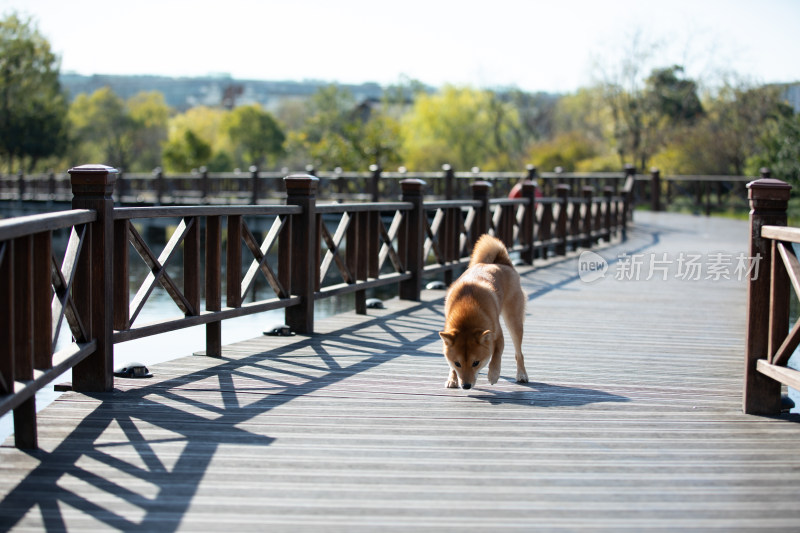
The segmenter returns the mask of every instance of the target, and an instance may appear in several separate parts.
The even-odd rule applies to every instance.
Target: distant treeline
[[[431,170],[448,164],[457,169],[512,170],[533,164],[543,171],[618,171],[628,163],[645,172],[655,165],[665,174],[756,175],[760,166],[770,166],[775,177],[794,182],[800,181],[800,118],[787,100],[786,86],[757,86],[732,80],[713,90],[704,89],[677,64],[647,70],[623,63],[618,75],[607,75],[603,82],[563,95],[531,93],[515,89],[491,90],[451,85],[433,89],[415,80],[402,79],[395,85],[330,85],[314,82],[271,82],[239,81],[224,77],[173,79],[149,76],[117,77],[61,75],[46,39],[28,22],[13,15],[0,22],[0,159],[6,172],[63,169],[84,162],[99,162],[130,172],[148,172],[157,167],[169,172],[184,172],[203,167],[211,171],[257,168],[301,170],[310,164],[322,169],[364,170],[375,164],[384,169]]]

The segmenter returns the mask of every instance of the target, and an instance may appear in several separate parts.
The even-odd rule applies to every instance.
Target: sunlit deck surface
[[[66,393],[39,414],[40,451],[28,453],[15,449],[10,438],[0,450],[0,530],[256,531],[561,530],[799,530],[800,425],[794,415],[773,419],[741,414],[746,283],[735,275],[736,255],[746,253],[748,234],[746,222],[637,212],[627,242],[598,249],[611,264],[605,278],[588,284],[579,279],[576,254],[520,269],[529,298],[524,347],[531,384],[516,384],[509,340],[500,383],[490,387],[483,374],[474,390],[444,389],[446,370],[437,333],[443,324],[443,291],[425,291],[422,303],[388,300],[385,310],[370,310],[368,316],[346,314],[316,322],[317,335],[286,338],[260,336],[225,348],[222,360],[191,355],[152,367],[153,379],[117,381],[114,393],[91,395]],[[732,257],[727,279],[688,281],[679,272],[681,254],[702,254],[702,279],[717,260]],[[623,252],[643,260],[639,279],[618,279]]]

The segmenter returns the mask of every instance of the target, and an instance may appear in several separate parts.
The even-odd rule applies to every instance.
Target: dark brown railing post
[[[423,189],[426,183],[418,179],[403,179],[401,183],[403,202],[409,202],[414,206],[405,214],[405,229],[400,232],[398,248],[405,262],[404,266],[406,271],[411,274],[411,278],[399,283],[399,298],[407,300],[416,301],[420,300],[424,267],[425,224],[424,220],[425,214],[423,198]]]
[[[570,186],[565,184],[559,184],[556,189],[556,193],[559,201],[559,212],[556,224],[556,234],[555,255],[566,255],[567,243],[568,210]]]
[[[200,176],[199,178],[200,186],[201,203],[208,203],[208,199],[210,191],[209,175],[208,172],[207,167],[203,166],[198,169]]]
[[[314,297],[316,280],[319,267],[317,260],[318,253],[316,215],[315,205],[317,188],[319,179],[313,176],[302,174],[295,174],[284,178],[287,194],[286,204],[302,207],[302,213],[291,216],[291,274],[290,293],[301,297],[300,304],[286,308],[285,313],[286,323],[292,331],[302,334],[312,334],[314,327]]]
[[[491,225],[491,210],[489,204],[489,194],[491,187],[491,183],[484,181],[477,181],[472,184],[473,200],[481,201],[481,205],[476,210],[476,215],[473,224],[474,231],[472,233],[472,244],[473,246],[480,236],[489,232]]]
[[[26,193],[26,185],[24,172],[20,169],[17,174],[18,192],[18,199],[20,202],[24,200],[24,196]]]
[[[0,395],[10,394],[14,392],[14,353],[15,337],[14,332],[15,320],[14,289],[15,285],[14,274],[13,241],[0,242],[0,324],[7,334],[0,336],[0,362]]]
[[[88,319],[89,338],[96,338],[96,350],[73,368],[73,389],[82,392],[99,392],[110,391],[113,387],[113,271],[113,214],[114,202],[112,196],[118,171],[110,167],[99,165],[84,165],[69,170],[73,194],[72,209],[93,209],[97,214],[97,220],[90,225],[88,247],[81,255],[83,260],[89,260],[81,268],[86,275],[85,284],[81,285],[82,293],[77,294],[75,299],[79,306],[81,316]]]
[[[158,167],[153,171],[154,182],[156,193],[156,204],[159,205],[162,203],[164,188],[164,177],[162,168]]]
[[[526,179],[533,182],[537,179],[538,173],[537,167],[535,165],[529,164],[527,165],[526,166],[526,172],[527,174]]]
[[[761,228],[766,225],[786,226],[787,220],[786,212],[792,186],[779,180],[763,178],[747,184],[751,209],[750,214],[750,235],[749,256],[751,261],[758,261],[758,276],[751,275],[748,285],[746,342],[745,347],[745,379],[743,397],[743,412],[750,414],[772,415],[781,413],[781,384],[757,371],[757,360],[769,358],[770,332],[770,294],[772,263],[780,258],[773,257],[773,246],[770,240],[761,237]]]
[[[614,189],[612,186],[606,186],[603,188],[604,202],[605,207],[604,212],[604,219],[603,223],[604,227],[604,240],[609,243],[616,228],[615,222],[615,203],[613,199]]]
[[[593,218],[592,214],[593,204],[593,198],[594,188],[590,186],[584,186],[582,189],[582,199],[586,206],[582,223],[582,231],[583,235],[582,244],[585,248],[592,248],[593,240],[592,234],[593,230]]]
[[[371,171],[371,179],[370,183],[371,195],[371,202],[378,202],[380,194],[379,193],[381,174],[382,176],[382,170],[380,166],[375,164],[369,166],[369,170]]]
[[[221,311],[222,297],[222,247],[221,216],[209,216],[206,221],[205,282],[206,310],[212,312]],[[210,357],[221,357],[221,321],[213,321],[206,324],[206,355]]]
[[[625,177],[626,175],[625,183],[623,191],[623,198],[626,198],[624,208],[626,217],[632,217],[632,207],[636,200],[638,192],[636,182],[636,169],[634,165],[630,164],[626,164],[624,167]],[[624,192],[627,191],[627,196]]]
[[[251,187],[252,191],[251,198],[251,205],[257,205],[259,200],[260,194],[260,180],[259,169],[257,165],[252,165],[249,169],[251,176]]]
[[[48,201],[53,202],[56,198],[56,180],[55,173],[51,170],[48,174]]]
[[[651,168],[651,207],[652,211],[657,212],[661,211],[660,195],[661,187],[660,174],[660,170],[656,168]]]
[[[445,180],[445,200],[452,200],[454,196],[455,177],[453,167],[449,164],[445,164],[441,167],[445,174],[444,178]]]
[[[532,265],[534,260],[535,252],[534,239],[535,241],[535,213],[536,183],[532,180],[528,179],[522,183],[522,198],[527,199],[528,202],[525,208],[520,235],[520,240],[524,247],[520,257],[525,264]],[[533,167],[533,174],[535,177],[535,167]]]
[[[29,235],[13,239],[13,263],[14,275],[13,297],[14,301],[13,334],[14,343],[12,352],[7,355],[13,357],[13,379],[10,385],[13,391],[13,381],[28,381],[34,379],[34,337],[31,326],[34,318],[31,296],[33,289],[33,280],[31,274],[33,266],[33,236]],[[15,447],[22,449],[34,449],[38,447],[37,439],[35,397],[31,397],[14,409]]]

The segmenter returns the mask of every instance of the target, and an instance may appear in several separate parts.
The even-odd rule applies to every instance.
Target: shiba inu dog
[[[521,349],[526,297],[521,287],[520,278],[509,257],[507,250],[501,241],[489,235],[482,235],[475,244],[468,268],[451,286],[446,297],[444,330],[439,333],[443,341],[444,355],[451,369],[445,387],[470,389],[475,385],[478,372],[488,364],[488,379],[490,384],[494,384],[499,380],[504,341],[500,320],[501,314],[514,344],[517,371],[516,381],[522,383],[529,382]]]

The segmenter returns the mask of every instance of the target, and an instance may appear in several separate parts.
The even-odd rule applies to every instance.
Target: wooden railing
[[[659,170],[654,168],[649,175],[636,175],[637,186],[634,192],[634,204],[649,206],[652,211],[664,211],[669,210],[688,211],[709,216],[715,212],[747,210],[745,186],[753,178],[744,176],[706,175],[663,175]],[[768,169],[762,169],[762,174],[767,173]]]
[[[437,199],[462,198],[470,194],[470,184],[477,180],[491,182],[495,196],[506,196],[521,179],[537,182],[543,196],[555,196],[557,186],[569,185],[572,195],[578,196],[583,186],[592,186],[598,191],[610,186],[616,191],[630,190],[630,204],[648,206],[652,211],[679,210],[706,214],[747,208],[745,186],[752,178],[743,176],[697,175],[663,175],[657,168],[639,175],[631,165],[619,172],[578,173],[561,171],[541,172],[531,165],[519,172],[456,171],[445,164],[442,170],[422,172],[386,171],[374,166],[364,172],[335,170],[327,171],[308,168],[307,173],[319,178],[317,197],[339,201],[376,201],[397,198],[401,193],[400,182],[406,179],[420,179],[427,182],[426,194]],[[157,168],[151,173],[127,173],[118,175],[113,196],[117,202],[127,205],[253,205],[284,200],[286,193],[283,180],[288,171],[263,171],[254,167],[246,171],[210,173],[205,168],[189,174],[168,174]],[[0,200],[49,201],[71,202],[72,193],[68,174],[52,173],[25,175],[0,175]]]
[[[764,178],[748,183],[751,210],[749,255],[752,261],[758,261],[757,275],[751,275],[748,288],[745,383],[742,409],[748,414],[779,415],[782,408],[781,385],[785,384],[795,389],[800,389],[800,371],[787,367],[787,363],[800,343],[800,320],[790,328],[790,286],[794,288],[795,294],[800,294],[800,265],[792,244],[800,243],[800,228],[787,228],[787,208],[791,190],[791,186],[779,180]]]
[[[93,231],[98,217],[96,211],[81,209],[58,213],[0,221],[0,323],[3,329],[0,340],[0,414],[14,409],[15,438],[18,447],[29,448],[36,447],[35,393],[68,369],[76,367],[78,387],[82,382],[81,371],[87,368],[84,360],[97,352],[97,325],[94,304],[98,292],[91,269],[94,262],[98,235]],[[70,233],[63,262],[58,265],[51,252],[53,231],[68,229]],[[69,345],[53,353],[65,318],[73,340]]]
[[[553,196],[558,185],[569,185],[573,195],[579,195],[583,186],[591,186],[598,190],[611,186],[617,191],[623,190],[636,173],[631,166],[620,172],[596,173],[540,172],[532,165],[520,172],[484,172],[477,169],[459,172],[446,165],[441,171],[426,172],[386,171],[373,166],[369,172],[331,171],[307,169],[307,173],[318,178],[317,196],[328,200],[345,201],[377,201],[397,198],[401,193],[400,183],[407,179],[421,179],[427,183],[426,195],[439,199],[450,200],[469,196],[471,183],[478,179],[492,183],[495,196],[506,196],[522,179],[537,181],[541,193],[546,196]],[[286,193],[283,179],[289,172],[263,171],[254,167],[244,172],[211,173],[204,169],[190,174],[166,174],[158,168],[151,173],[120,173],[115,183],[114,197],[117,202],[126,205],[254,205],[284,200]],[[0,200],[69,202],[73,198],[68,174],[52,173],[32,175],[0,176]]]
[[[424,279],[441,276],[448,283],[467,265],[473,243],[484,233],[495,234],[523,264],[624,235],[629,208],[627,189],[617,195],[611,185],[596,196],[592,187],[583,187],[580,196],[572,196],[570,185],[557,186],[556,197],[539,197],[535,182],[525,180],[517,197],[490,198],[492,185],[484,180],[471,184],[471,199],[424,202],[425,182],[418,179],[401,180],[401,201],[391,202],[319,204],[316,195],[319,179],[306,174],[285,177],[286,205],[115,207],[112,196],[118,171],[105,166],[86,166],[70,169],[73,211],[0,221],[0,344],[0,414],[14,410],[16,446],[36,448],[35,392],[71,367],[74,391],[109,391],[113,386],[113,344],[198,325],[206,326],[206,356],[221,355],[221,322],[227,319],[283,308],[288,328],[302,334],[314,333],[314,301],[347,293],[355,293],[356,312],[366,313],[366,291],[389,285],[396,285],[400,298],[419,301]],[[158,286],[164,289],[176,306],[175,317],[141,324],[142,309]],[[167,218],[176,222],[170,238],[159,255],[137,227],[141,221]],[[131,246],[144,263],[148,273],[138,286],[130,287]],[[53,232],[70,232],[63,261],[54,260]],[[56,339],[65,320],[74,342],[53,354]],[[254,298],[255,280],[265,280],[271,291],[267,298]]]

